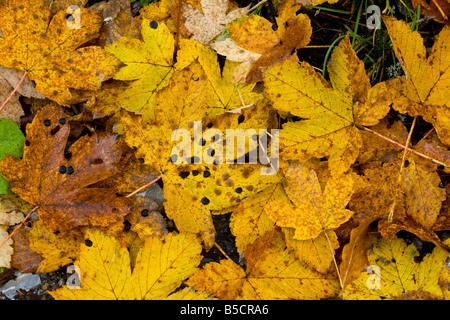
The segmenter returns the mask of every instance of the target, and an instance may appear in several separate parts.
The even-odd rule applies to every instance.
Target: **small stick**
[[[418,116],[415,116],[410,131],[407,138],[406,144],[406,148],[405,148],[402,156],[402,160],[398,177],[397,184],[396,192],[393,203],[389,212],[388,218],[387,220],[390,224],[393,220],[393,215],[396,205],[397,200],[398,192],[403,174],[404,165],[406,156],[408,150],[407,146],[409,145],[412,134],[413,131],[416,123],[417,117]]]
[[[12,233],[8,235],[4,241],[0,244],[0,249],[15,233],[24,223],[31,215],[31,214],[39,208],[39,206],[37,206],[33,208],[22,221],[18,226],[16,226]]]
[[[220,246],[220,245],[217,244],[217,242],[214,242],[214,244],[216,247],[228,260],[233,261],[227,254]]]
[[[27,74],[26,70],[23,75],[18,84],[17,84],[13,90],[10,94],[2,104],[0,107],[0,112],[18,89],[24,80]]]
[[[159,176],[147,184],[143,186],[142,186],[126,196],[124,197],[128,198],[139,192],[148,187],[150,187],[150,186],[161,178],[161,175],[159,175]]]

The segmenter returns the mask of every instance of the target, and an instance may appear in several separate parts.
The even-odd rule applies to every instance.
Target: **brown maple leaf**
[[[103,227],[118,221],[129,212],[129,199],[118,197],[114,190],[106,188],[94,188],[89,186],[118,172],[118,164],[122,154],[121,148],[116,136],[108,133],[96,133],[84,136],[71,145],[70,149],[64,151],[69,134],[69,126],[65,114],[60,107],[49,105],[38,111],[33,121],[27,128],[23,159],[8,156],[0,164],[2,173],[12,185],[12,190],[23,199],[39,207],[39,217],[45,226],[52,231],[69,231],[77,227],[89,225]]]

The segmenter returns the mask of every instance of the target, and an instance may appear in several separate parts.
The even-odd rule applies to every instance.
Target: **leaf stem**
[[[39,208],[39,206],[37,206],[33,208],[21,222],[18,226],[15,227],[15,228],[5,239],[0,245],[0,248],[2,248],[2,247],[15,233],[25,222],[31,215],[31,214]]]
[[[159,176],[147,184],[143,186],[140,187],[131,193],[126,196],[126,198],[128,198],[132,196],[146,188],[151,186],[151,185],[157,181],[161,178],[161,175],[159,175]]]
[[[1,111],[11,98],[18,89],[23,82],[27,74],[26,70],[19,82],[15,87],[8,97],[5,100],[0,107],[0,111]]]

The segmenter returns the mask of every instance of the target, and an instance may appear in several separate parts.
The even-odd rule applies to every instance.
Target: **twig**
[[[8,97],[6,99],[2,104],[0,107],[0,111],[1,111],[11,98],[18,89],[24,80],[27,74],[26,70],[19,82],[15,87]]]
[[[12,233],[8,235],[4,241],[0,244],[0,249],[15,233],[24,223],[31,215],[31,214],[39,208],[39,206],[37,206],[33,208],[22,221],[18,226],[16,226]]]
[[[214,242],[214,246],[216,246],[216,247],[228,260],[233,261],[227,254],[220,246],[220,245],[217,244],[217,242]]]
[[[378,133],[370,129],[363,126],[357,126],[363,130],[370,132],[385,140],[406,150],[414,153],[419,156],[429,160],[433,162],[446,167],[450,167],[449,165],[442,162],[426,155],[413,149],[406,147],[407,146],[401,144]]]
[[[161,175],[159,175],[159,176],[147,184],[143,186],[142,186],[126,196],[124,197],[128,198],[139,192],[148,187],[150,187],[150,186],[161,178]]]
[[[403,176],[403,172],[406,155],[408,151],[408,146],[416,123],[417,117],[418,116],[415,116],[410,131],[407,138],[406,145],[406,146],[403,152],[399,175],[398,174],[397,186],[395,195],[394,200],[391,206],[387,220],[390,224],[393,220],[393,216],[396,205],[398,193],[400,186],[401,181]]]

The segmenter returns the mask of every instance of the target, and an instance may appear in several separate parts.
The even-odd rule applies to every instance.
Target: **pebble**
[[[30,273],[22,273],[17,271],[15,274],[16,278],[9,281],[0,288],[0,292],[4,295],[9,299],[14,299],[17,293],[17,290],[22,289],[20,290],[28,291],[36,288],[41,284],[41,280],[39,275]]]

